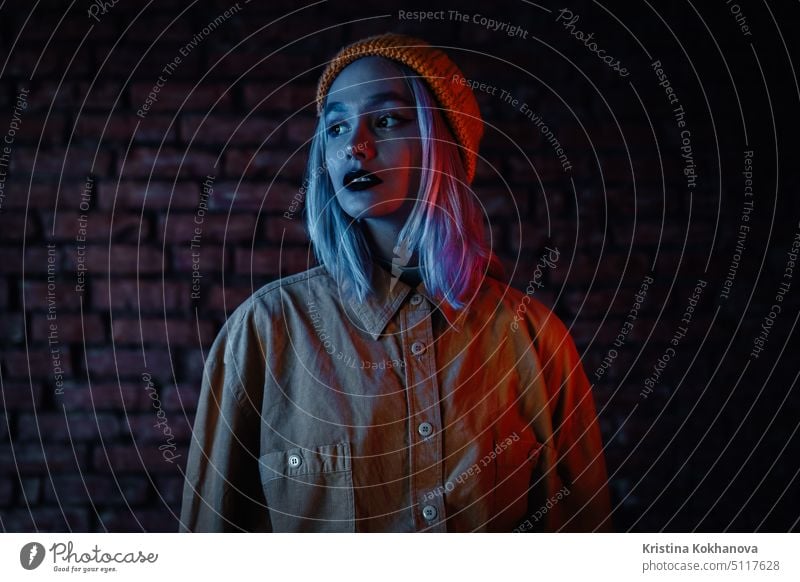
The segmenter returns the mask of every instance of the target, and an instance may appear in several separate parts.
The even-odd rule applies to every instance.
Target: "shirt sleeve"
[[[610,514],[610,498],[602,438],[590,385],[573,340],[565,326],[554,314],[550,313],[539,346],[544,378],[548,388],[552,421],[555,470],[550,472],[550,491],[558,490],[562,492],[552,511],[547,512],[545,528],[549,531],[582,532],[613,532]]]
[[[260,402],[264,381],[264,356],[255,332],[245,316],[233,314],[213,343],[205,363],[201,391],[187,463],[182,503],[180,531],[211,532],[234,531],[270,531],[269,517],[261,486],[258,465],[260,433]]]

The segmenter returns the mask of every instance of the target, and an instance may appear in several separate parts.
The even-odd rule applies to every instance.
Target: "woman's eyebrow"
[[[389,101],[397,101],[409,106],[413,105],[405,96],[395,91],[387,91],[385,92],[377,93],[369,97],[369,98],[366,102],[367,105],[373,105]],[[343,102],[332,102],[326,105],[325,110],[325,114],[335,111],[345,111],[347,107]]]
[[[394,91],[387,91],[372,95],[367,101],[367,104],[372,105],[389,101],[397,101],[409,105],[413,105],[406,97],[399,93]]]

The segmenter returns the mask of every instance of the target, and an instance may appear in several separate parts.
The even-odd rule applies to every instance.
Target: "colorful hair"
[[[476,291],[487,271],[502,272],[502,266],[487,244],[481,211],[466,181],[465,169],[456,143],[435,101],[425,83],[416,73],[398,63],[415,98],[422,150],[419,187],[417,199],[405,225],[399,234],[398,247],[403,240],[406,248],[418,253],[422,279],[427,289],[438,299],[447,301],[454,309],[463,307],[464,301]],[[359,223],[344,212],[336,200],[335,191],[325,166],[325,146],[326,134],[325,119],[321,116],[311,145],[306,178],[306,221],[317,260],[334,276],[339,284],[346,280],[352,283],[359,298],[363,300],[370,289],[370,279],[373,260]]]

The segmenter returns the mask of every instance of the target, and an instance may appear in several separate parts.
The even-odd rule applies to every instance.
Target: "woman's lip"
[[[361,191],[369,189],[382,184],[382,180],[369,180],[365,181],[354,181],[349,183],[345,188],[352,191]]]
[[[363,170],[352,172],[347,172],[343,181],[343,186],[349,190],[360,191],[376,186],[382,183],[382,180],[376,176]]]

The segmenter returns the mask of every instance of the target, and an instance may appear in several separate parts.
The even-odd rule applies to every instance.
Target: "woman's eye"
[[[330,136],[339,136],[345,129],[342,123],[335,122],[328,126],[327,131]]]
[[[406,120],[395,114],[385,114],[378,118],[377,126],[383,128],[390,128],[396,126]]]

